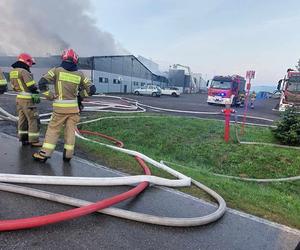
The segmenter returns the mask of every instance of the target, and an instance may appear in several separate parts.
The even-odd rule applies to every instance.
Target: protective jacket
[[[79,113],[79,109],[77,99],[77,97],[80,92],[84,92],[88,95],[93,95],[95,91],[95,87],[87,77],[80,71],[78,71],[76,65],[71,63],[63,62],[61,66],[51,69],[43,76],[39,82],[39,88],[43,94],[47,99],[54,100],[53,105],[53,110],[55,113],[62,114]],[[54,91],[50,91],[48,84],[54,84]]]
[[[31,94],[34,93],[38,93],[37,88],[35,84],[35,82],[29,68],[25,63],[19,61],[15,63],[12,66],[14,69],[10,71],[9,78],[10,76],[10,82],[12,87],[14,91],[18,92],[17,98],[31,100],[32,98]]]
[[[33,76],[30,71],[29,66],[23,62],[18,61],[12,65],[13,69],[10,72],[9,76],[11,85],[14,91],[18,92],[16,99],[16,104],[18,116],[18,132],[20,141],[24,143],[28,142],[32,144],[39,142],[39,115],[36,107],[33,102],[32,98],[32,94],[38,93]]]
[[[6,90],[7,92],[7,82],[5,77],[4,76],[2,71],[1,70],[0,68],[0,94],[3,94]]]
[[[92,96],[95,92],[95,87],[87,77],[85,77],[83,73],[77,70],[76,64],[69,62],[63,61],[60,67],[52,68],[43,76],[39,82],[39,88],[43,95],[50,100],[54,100],[53,105],[53,113],[46,133],[44,142],[41,150],[33,156],[35,159],[44,160],[50,157],[56,146],[62,127],[64,127],[64,150],[63,157],[65,160],[69,160],[73,157],[75,142],[75,133],[76,125],[80,120],[77,96],[81,93],[85,93]],[[54,89],[52,92],[49,88],[48,84],[54,84]]]

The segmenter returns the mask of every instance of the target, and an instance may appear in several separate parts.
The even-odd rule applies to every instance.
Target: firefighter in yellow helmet
[[[16,105],[18,117],[18,131],[19,139],[23,145],[31,144],[31,146],[35,146],[39,147],[42,145],[39,141],[39,115],[35,104],[40,102],[38,90],[32,75],[30,69],[35,63],[34,59],[28,54],[23,53],[18,56],[18,60],[12,65],[12,69],[9,75],[11,85],[13,89],[18,93],[16,99]]]
[[[77,69],[78,57],[72,48],[63,52],[62,57],[62,62],[60,66],[49,70],[48,73],[43,76],[39,82],[39,86],[40,90],[45,97],[51,100],[54,100],[53,107],[53,113],[49,124],[47,130],[44,142],[42,148],[39,152],[33,154],[33,159],[44,162],[50,157],[54,150],[62,128],[64,125],[64,148],[63,157],[64,161],[70,161],[74,153],[75,139],[75,134],[76,124],[80,121],[79,108],[77,100],[77,96],[80,91],[84,92],[91,96],[96,92],[96,88],[84,74]],[[48,89],[48,84],[54,84],[55,92],[53,93]]]
[[[3,93],[7,91],[7,83],[6,79],[3,74],[2,70],[0,68],[0,94],[5,94]]]

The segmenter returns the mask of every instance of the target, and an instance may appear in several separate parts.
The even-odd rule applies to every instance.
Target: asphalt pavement
[[[267,250],[294,249],[300,239],[300,231],[292,229],[232,210],[228,210],[221,220],[206,226],[183,228],[175,228],[145,224],[98,214],[87,215],[81,218],[29,230],[6,232],[0,233],[0,249],[7,249],[262,249]],[[52,158],[45,164],[34,162],[31,157],[32,147],[22,147],[16,138],[0,133],[0,139],[1,173],[10,173],[63,176],[82,176],[101,177],[116,176],[120,174],[101,166],[75,157],[69,164],[63,162],[61,153],[55,152]],[[125,209],[163,216],[184,217],[191,217],[205,215],[216,209],[213,205],[179,192],[163,188],[150,187],[136,198],[122,203],[116,206]],[[0,216],[1,220],[41,215],[65,210],[71,207],[52,202],[5,192],[0,192]],[[126,186],[114,187],[86,187],[25,185],[41,189],[92,201],[96,201],[125,191],[131,188]]]
[[[207,93],[202,93],[200,94],[182,94],[180,97],[166,96],[157,97],[136,95],[130,94],[115,94],[116,96],[129,98],[137,101],[142,104],[153,107],[167,109],[185,111],[208,112],[220,112],[219,115],[188,113],[184,113],[182,112],[178,113],[171,111],[158,111],[150,107],[146,107],[147,111],[152,112],[158,112],[182,116],[189,116],[212,119],[217,119],[224,120],[224,116],[221,113],[222,109],[224,109],[224,105],[208,105],[206,101],[207,99]],[[268,98],[270,99],[262,99],[256,100],[254,109],[249,108],[247,109],[246,122],[251,123],[267,125],[273,125],[272,121],[257,119],[254,117],[263,118],[276,121],[280,118],[280,113],[274,110],[279,101],[278,99]],[[233,107],[238,117],[238,122],[243,120],[242,116],[244,115],[245,108]],[[234,117],[231,118],[234,120]]]

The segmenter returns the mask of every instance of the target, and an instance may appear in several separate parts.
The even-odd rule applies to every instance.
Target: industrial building
[[[79,69],[83,71],[87,76],[91,78],[95,85],[98,93],[132,93],[134,89],[138,88],[147,84],[154,84],[163,87],[168,86],[168,78],[166,77],[155,74],[142,63],[139,59],[132,55],[127,55],[123,56],[100,56],[79,58]],[[60,65],[61,60],[59,56],[53,56],[49,57],[36,57],[36,65],[32,67],[32,72],[34,77],[37,81],[50,68]],[[0,56],[0,66],[4,72],[10,72],[10,65],[15,62],[16,57]]]
[[[168,85],[168,80],[166,77],[157,75],[148,69],[139,59],[132,55],[126,56],[106,56],[92,57],[93,63],[93,73],[92,78],[94,83],[96,87],[99,92],[107,93],[114,92],[128,93],[132,93],[135,89],[148,84],[154,84],[159,86],[164,87]]]
[[[201,74],[195,74],[191,72],[189,67],[177,64],[170,67],[169,72],[160,72],[157,64],[146,58],[140,56],[136,57],[133,55],[122,55],[118,56],[105,56],[81,57],[79,61],[79,69],[85,73],[92,80],[96,87],[98,93],[133,93],[134,89],[139,88],[148,84],[154,84],[161,87],[174,86],[178,87],[180,92],[191,93],[202,91],[206,89],[206,81],[203,79]],[[32,68],[32,72],[36,81],[51,68],[60,65],[61,61],[60,56],[52,56],[48,57],[35,57],[36,63]],[[15,62],[16,57],[6,56],[0,56],[0,66],[6,75],[11,69],[10,65]]]
[[[203,79],[202,74],[198,73],[193,73],[191,72],[189,67],[187,66],[183,66],[184,69],[178,69],[174,64],[173,68],[170,67],[168,75],[169,85],[170,86],[174,86],[178,88],[181,92],[188,93],[196,93],[201,91],[205,91],[207,89],[206,85],[206,81]],[[188,71],[187,73],[185,69]]]

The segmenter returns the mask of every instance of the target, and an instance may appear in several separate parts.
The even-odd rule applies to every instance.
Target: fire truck
[[[225,105],[226,104],[230,104],[233,106],[239,106],[241,103],[239,97],[241,94],[245,94],[245,85],[246,81],[242,76],[236,75],[232,75],[234,76],[214,76],[209,85],[208,81],[209,88],[208,89],[208,94],[207,103],[210,104],[214,104],[212,103]]]
[[[289,69],[286,76],[285,75],[284,79],[279,80],[277,88],[281,93],[279,105],[279,111],[284,111],[289,107],[295,107],[300,110],[300,72]]]

